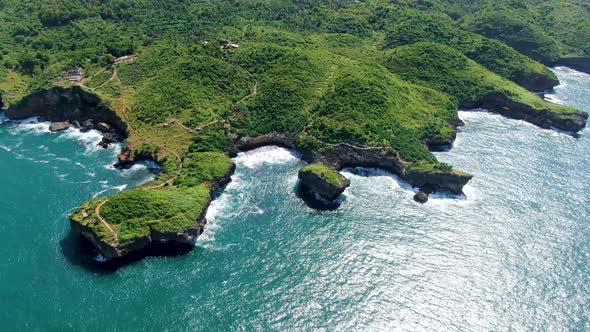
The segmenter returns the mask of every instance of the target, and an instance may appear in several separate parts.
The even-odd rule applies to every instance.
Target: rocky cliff
[[[302,184],[313,192],[318,193],[323,198],[330,201],[335,199],[344,192],[345,189],[350,186],[350,180],[347,179],[342,175],[336,171],[324,165],[318,164],[311,164],[299,170],[298,177]]]
[[[513,100],[503,93],[495,92],[486,95],[478,101],[473,103],[465,103],[461,107],[470,108],[481,108],[495,112],[510,118],[522,120],[546,129],[556,129],[575,133],[585,128],[588,117],[588,113],[581,111],[574,111],[567,113],[561,113],[546,109],[536,109],[526,104]]]
[[[149,232],[125,242],[121,242],[113,236],[107,237],[99,235],[100,229],[95,226],[99,222],[95,214],[94,206],[92,205],[87,208],[82,208],[70,216],[70,222],[73,231],[89,240],[100,252],[105,258],[120,258],[130,253],[140,251],[153,244],[188,244],[194,242],[197,238],[202,233],[207,222],[206,217],[207,209],[212,199],[213,194],[219,189],[231,182],[231,176],[235,171],[235,164],[232,165],[227,173],[220,177],[215,179],[209,183],[209,189],[210,193],[208,201],[198,217],[190,227],[172,230],[162,230],[152,227],[149,228]],[[154,189],[157,190],[167,190],[165,189]]]
[[[242,137],[236,140],[235,144],[230,149],[235,155],[235,151],[246,151],[266,145],[277,145],[302,151],[306,161],[320,163],[337,170],[347,167],[369,167],[382,169],[395,174],[414,187],[422,188],[427,186],[430,192],[441,190],[447,190],[455,194],[461,194],[463,186],[471,180],[472,175],[465,173],[453,171],[445,172],[433,170],[429,171],[406,170],[405,162],[396,156],[388,156],[381,148],[363,147],[348,143],[344,143],[332,145],[320,153],[312,153],[299,148],[294,137],[286,134],[278,133],[270,133],[253,137]]]
[[[38,117],[42,121],[49,121],[57,123],[63,122],[67,122],[83,130],[95,129],[101,131],[105,136],[106,143],[124,140],[127,136],[127,125],[120,119],[116,113],[97,96],[84,90],[79,87],[75,86],[70,88],[57,87],[50,89],[36,92],[26,97],[18,103],[11,106],[5,111],[5,116],[11,119],[24,119],[32,117]]]
[[[555,62],[554,65],[562,66],[566,66],[573,69],[590,74],[590,57],[570,57],[568,58],[563,58]]]

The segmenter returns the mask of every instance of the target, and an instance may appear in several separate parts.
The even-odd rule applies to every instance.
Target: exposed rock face
[[[312,191],[317,193],[323,198],[327,200],[332,200],[336,199],[339,195],[343,193],[346,188],[350,186],[350,181],[340,174],[334,171],[338,179],[338,183],[331,183],[323,178],[319,175],[314,172],[310,171],[306,171],[303,167],[299,172],[298,176],[301,182]]]
[[[444,147],[450,146],[455,141],[457,134],[457,128],[466,125],[460,118],[449,123],[452,129],[452,134],[447,138],[428,138],[424,139],[424,143],[432,150],[439,150]]]
[[[588,117],[588,113],[580,111],[574,112],[568,116],[560,115],[554,113],[548,110],[537,110],[528,105],[514,101],[502,93],[490,93],[476,103],[462,105],[462,107],[471,108],[475,108],[479,107],[496,112],[510,118],[523,120],[543,128],[548,129],[554,128],[559,130],[571,132],[577,132],[585,128]]]
[[[106,241],[102,241],[99,237],[95,236],[94,231],[89,227],[77,222],[70,220],[70,224],[73,231],[87,239],[94,245],[105,258],[114,258],[121,257],[129,253],[140,250],[146,247],[151,241],[150,237],[146,236],[136,238],[134,241],[124,244],[112,244]]]
[[[572,57],[570,58],[563,58],[555,62],[554,65],[560,65],[569,67],[576,70],[590,74],[590,57]]]
[[[414,187],[423,188],[430,188],[431,192],[442,190],[447,190],[456,195],[462,194],[463,187],[471,180],[473,176],[469,174],[456,172],[452,173],[433,171],[410,171],[403,174],[401,177]]]
[[[49,130],[52,132],[56,132],[66,130],[70,128],[70,126],[69,122],[52,122],[49,127]]]
[[[291,149],[297,149],[297,144],[296,138],[291,135],[284,133],[271,132],[271,133],[266,134],[253,137],[245,136],[246,137],[241,137],[235,141],[233,145],[228,148],[227,152],[230,156],[234,156],[240,151],[246,151],[251,150],[265,146],[274,145],[283,147]]]
[[[321,154],[312,154],[298,147],[294,138],[289,135],[277,133],[272,133],[253,137],[244,137],[237,139],[235,145],[229,148],[231,154],[235,155],[236,151],[245,151],[268,145],[276,145],[299,150],[303,152],[305,161],[316,162],[327,165],[334,169],[339,170],[346,167],[375,167],[396,174],[414,187],[430,187],[433,191],[440,190],[447,190],[455,194],[461,194],[463,186],[471,180],[472,176],[465,173],[454,173],[415,171],[408,172],[404,171],[404,163],[398,156],[388,156],[381,148],[368,148],[346,143],[337,144]]]
[[[413,198],[416,202],[423,204],[427,202],[429,198],[428,195],[429,194],[424,193],[426,192],[420,191],[416,193]]]
[[[87,130],[96,129],[111,134],[111,140],[121,141],[127,137],[127,126],[117,115],[113,110],[101,101],[99,97],[91,93],[85,91],[79,87],[65,88],[58,87],[33,93],[22,100],[5,111],[5,116],[11,119],[24,119],[37,116],[43,121],[62,122],[69,122],[75,125],[79,125],[82,130]]]
[[[521,86],[530,91],[537,92],[542,92],[548,90],[550,90],[559,84],[559,80],[555,78],[540,74],[534,73],[530,73],[517,82]]]

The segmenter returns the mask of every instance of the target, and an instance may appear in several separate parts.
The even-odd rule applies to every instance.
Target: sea
[[[590,331],[590,133],[587,129],[577,136],[545,129],[480,110],[460,111],[464,123],[451,150],[435,154],[441,160],[474,175],[461,196],[439,193],[423,206],[411,200],[415,190],[392,174],[377,169],[355,168],[342,171],[352,181],[336,208],[316,209],[312,201],[299,198],[296,173],[303,164],[296,152],[276,147],[267,147],[240,154],[234,160],[238,167],[231,183],[215,198],[207,214],[209,225],[190,251],[153,254],[120,265],[107,262],[71,232],[67,215],[84,201],[137,186],[152,179],[158,166],[146,163],[122,171],[112,168],[121,146],[98,149],[99,132],[82,133],[74,129],[50,134],[47,124],[32,119],[16,122],[0,119],[0,331],[486,331]],[[564,67],[553,68],[562,83],[544,98],[590,112],[590,76]]]

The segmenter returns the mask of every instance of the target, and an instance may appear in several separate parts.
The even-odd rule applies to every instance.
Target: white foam
[[[154,171],[158,171],[161,170],[160,166],[153,162],[152,163],[144,162],[133,164],[130,168],[124,169],[121,173],[122,176],[128,179],[138,181],[138,185],[144,184],[154,179]]]
[[[390,183],[394,183],[402,189],[408,191],[416,192],[417,190],[394,174],[385,170],[376,168],[355,167],[353,168],[346,168],[342,170],[342,174],[346,177],[350,179],[355,177],[375,177],[381,180],[389,181]]]
[[[266,164],[279,164],[286,163],[300,159],[301,156],[295,151],[275,146],[266,146],[250,151],[237,154],[239,155],[233,160],[237,165],[252,169],[257,169]]]
[[[120,192],[126,189],[127,187],[127,185],[122,185],[118,186],[115,186],[109,187],[103,190],[96,193],[92,196],[93,199],[106,192],[111,191],[115,191]],[[104,186],[103,187],[104,189]]]
[[[17,133],[27,132],[28,133],[39,134],[43,134],[52,133],[49,129],[50,123],[48,122],[39,122],[37,117],[28,118],[23,120],[17,120],[12,122],[16,124],[12,130]]]
[[[562,105],[566,103],[558,97],[557,96],[556,94],[546,94],[544,97],[545,100],[553,103]]]
[[[5,117],[4,113],[0,113],[0,124],[2,124],[9,121],[10,120],[6,117]]]
[[[95,130],[91,130],[86,132],[82,132],[78,129],[74,128],[70,128],[67,130],[62,132],[62,134],[58,137],[61,139],[75,140],[78,144],[84,148],[84,153],[89,154],[93,152],[98,151],[103,148],[97,145],[102,141],[103,135],[99,131]]]
[[[213,200],[208,208],[206,215],[207,223],[202,234],[198,238],[195,244],[200,247],[211,249],[216,249],[210,244],[215,241],[215,233],[224,227],[218,222],[217,217],[221,215],[228,216],[236,215],[240,212],[230,210],[232,200],[237,195],[239,197],[242,195],[238,192],[238,188],[243,184],[238,174],[234,174],[232,177],[232,181],[227,185],[224,192],[220,196]],[[258,208],[256,212],[263,213],[265,212]]]
[[[104,262],[106,262],[112,259],[109,258],[106,258],[106,257],[99,253],[94,257],[94,259],[95,261],[103,263]]]
[[[9,152],[12,150],[10,148],[3,145],[0,145],[0,149],[2,149]]]
[[[479,200],[480,196],[477,191],[477,189],[469,184],[466,184],[463,189],[463,194],[459,195],[455,195],[451,193],[445,192],[437,192],[429,195],[429,200],[427,204],[428,205],[436,207],[445,207],[450,204],[457,205],[470,205],[474,203]]]

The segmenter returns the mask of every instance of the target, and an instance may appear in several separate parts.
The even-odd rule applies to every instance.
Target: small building
[[[65,72],[67,78],[70,82],[81,83],[83,76],[83,69],[80,67],[74,67],[70,69]]]

